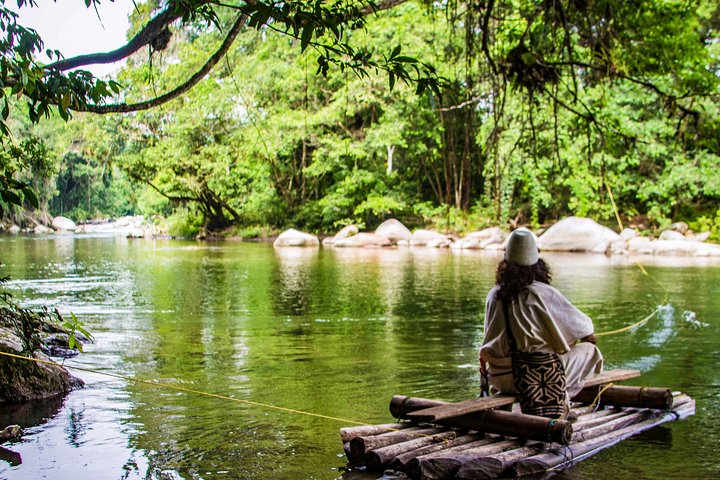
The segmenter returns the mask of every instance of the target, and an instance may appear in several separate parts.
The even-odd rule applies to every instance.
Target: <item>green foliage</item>
[[[69,124],[47,120],[40,129],[17,128],[23,138],[33,135],[46,141],[53,170],[40,185],[19,166],[8,176],[40,190],[39,203],[77,216],[134,213],[170,217],[173,234],[189,235],[199,231],[259,232],[260,224],[276,231],[291,226],[327,233],[350,223],[369,228],[391,215],[419,225],[418,218],[444,231],[462,232],[500,223],[539,225],[570,213],[613,222],[612,192],[623,219],[648,218],[656,228],[680,217],[691,220],[712,210],[720,195],[720,108],[717,101],[720,48],[715,27],[720,10],[714,2],[648,1],[634,3],[607,0],[592,2],[482,2],[477,5],[403,3],[374,15],[360,15],[369,5],[359,2],[242,3],[238,8],[250,16],[249,27],[241,32],[223,62],[188,92],[161,107],[123,117],[76,116]],[[161,56],[153,55],[150,68],[143,57],[131,57],[117,78],[127,101],[138,101],[172,89],[201,67],[223,38],[223,28],[238,14],[207,3],[176,2],[184,22],[174,27]],[[140,4],[131,19],[138,32],[163,3]],[[444,81],[425,85],[422,79],[438,77]]]
[[[82,351],[82,346],[76,337],[76,333],[82,333],[87,339],[92,339],[92,335],[83,327],[81,323],[72,312],[70,320],[65,320],[57,309],[51,309],[44,307],[39,310],[32,310],[21,307],[14,302],[11,295],[5,291],[0,291],[0,326],[8,328],[16,334],[23,344],[23,354],[33,356],[35,352],[41,348],[42,334],[51,331],[63,331],[68,334],[68,348]],[[0,279],[0,287],[6,283],[8,279],[4,277]]]
[[[177,208],[167,219],[168,233],[173,236],[190,238],[196,236],[201,230],[203,226],[203,220],[201,215],[194,209],[182,208]]]
[[[480,230],[494,225],[492,208],[475,205],[470,211],[466,211],[447,205],[436,206],[431,202],[418,203],[414,207],[414,213],[422,219],[422,224],[439,231],[450,233],[462,234]]]
[[[46,145],[43,141],[33,136],[25,137],[19,144],[8,141],[0,145],[0,219],[7,209],[13,206],[22,207],[26,201],[30,207],[38,208],[39,204],[37,196],[31,187],[30,181],[24,181],[16,178],[18,172],[22,171],[41,176],[52,170]]]
[[[82,353],[83,351],[82,343],[77,338],[77,333],[81,334],[87,338],[92,340],[92,335],[83,327],[83,323],[78,320],[74,313],[70,312],[70,319],[68,320],[59,319],[62,320],[61,325],[68,333],[68,349],[76,349]],[[59,318],[59,314],[56,309],[55,312]]]
[[[690,228],[697,233],[710,232],[710,240],[720,243],[720,208],[712,215],[703,215],[697,218],[696,220],[689,223]]]

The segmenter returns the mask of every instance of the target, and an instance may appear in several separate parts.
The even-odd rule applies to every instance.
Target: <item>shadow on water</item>
[[[24,404],[12,405],[5,405],[0,412],[0,427],[11,424],[16,424],[25,429],[37,426],[45,423],[57,415],[63,406],[64,400],[63,396],[56,396],[51,398],[29,402]]]
[[[47,399],[39,400],[22,404],[4,406],[0,414],[0,428],[12,424],[18,425],[24,429],[35,427],[43,424],[57,415],[61,410],[64,400],[62,396],[57,396]],[[0,446],[0,460],[7,462],[9,465],[14,467],[22,464],[22,458],[21,454],[5,447]],[[11,441],[10,444],[15,443]]]

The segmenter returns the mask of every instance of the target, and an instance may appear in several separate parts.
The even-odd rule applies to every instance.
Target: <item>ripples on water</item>
[[[76,314],[97,339],[67,365],[76,366],[357,421],[381,424],[391,420],[386,408],[393,393],[458,401],[478,394],[477,353],[482,337],[482,314],[486,294],[492,285],[498,254],[436,250],[273,250],[269,245],[167,241],[129,241],[118,237],[0,238],[1,274],[13,277],[8,289],[27,306],[49,305]],[[7,446],[24,457],[21,466],[0,461],[0,478],[17,479],[196,479],[227,478],[330,479],[340,477],[344,460],[337,430],[348,422],[300,415],[130,382],[96,373],[78,372],[88,385],[59,401],[0,411],[0,425],[19,422],[28,428],[22,442]],[[698,416],[633,438],[559,475],[563,479],[616,478],[620,479],[717,478],[719,470],[716,448],[719,439],[714,420],[720,413],[720,357],[718,353],[720,267],[704,258],[685,268],[666,258],[646,266],[654,281],[650,281],[631,261],[600,256],[546,255],[555,273],[553,283],[595,320],[598,331],[611,331],[638,321],[662,303],[666,293],[670,301],[646,325],[627,333],[602,338],[601,345],[609,368],[638,368],[644,372],[641,383],[683,390],[698,399]]]

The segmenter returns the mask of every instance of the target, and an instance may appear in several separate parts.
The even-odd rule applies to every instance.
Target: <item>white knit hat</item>
[[[538,262],[538,250],[533,233],[525,229],[519,229],[512,232],[509,238],[505,251],[505,260],[522,266],[531,266]]]

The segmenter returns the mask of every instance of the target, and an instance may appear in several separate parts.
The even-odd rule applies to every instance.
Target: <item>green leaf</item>
[[[61,100],[60,106],[62,110],[66,110],[69,108],[71,100],[71,96],[70,92],[65,92]]]
[[[9,190],[4,190],[0,192],[0,193],[2,197],[7,203],[19,206],[23,205],[22,204],[22,200],[16,193]]]
[[[310,43],[313,37],[314,28],[314,24],[309,24],[303,29],[301,39],[301,51],[305,51],[307,47]]]
[[[33,191],[30,187],[26,187],[22,190],[26,200],[35,208],[39,208],[39,203],[37,197]]]

